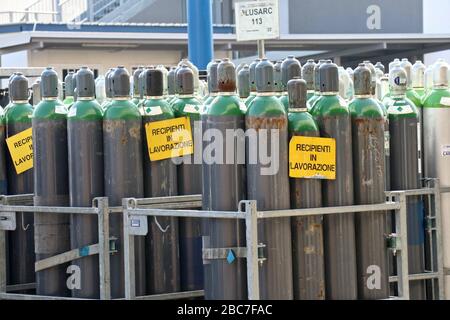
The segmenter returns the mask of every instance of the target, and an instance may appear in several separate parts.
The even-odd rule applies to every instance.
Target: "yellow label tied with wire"
[[[147,142],[147,146],[149,154],[150,160],[154,161],[183,156],[188,155],[193,153],[193,140],[191,130],[190,121],[188,117],[178,118],[146,123],[145,127]]]
[[[335,139],[329,138],[310,137],[302,136],[293,136],[289,144],[289,176],[293,178],[304,178],[329,179],[334,180],[336,177],[336,144]]]
[[[14,164],[17,174],[22,173],[32,168],[33,168],[33,155],[32,132],[32,128],[30,128],[25,130],[6,139],[6,141],[10,154],[12,160]]]

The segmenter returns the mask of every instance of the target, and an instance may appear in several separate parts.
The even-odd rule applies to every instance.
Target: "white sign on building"
[[[237,41],[245,41],[271,39],[278,38],[280,34],[279,29],[279,19],[278,0],[258,0],[254,1],[235,2],[235,16]]]

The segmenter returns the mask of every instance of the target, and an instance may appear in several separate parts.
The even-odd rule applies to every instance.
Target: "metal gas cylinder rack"
[[[32,289],[36,289],[36,283],[28,283],[11,286],[6,286],[6,231],[16,230],[16,228],[25,227],[20,225],[21,217],[15,213],[27,212],[34,213],[38,212],[45,213],[67,215],[73,214],[88,215],[96,215],[98,218],[98,234],[99,242],[94,244],[75,249],[44,259],[35,262],[35,272],[61,265],[86,256],[95,255],[99,256],[100,299],[108,300],[111,296],[110,279],[110,254],[114,254],[115,250],[115,239],[109,237],[109,215],[122,212],[122,207],[109,207],[108,202],[108,198],[103,197],[93,198],[92,207],[67,207],[45,206],[33,206],[33,194],[24,194],[19,195],[0,196],[0,299],[25,300],[73,300],[78,298],[55,296],[47,296],[30,294],[12,293],[18,291]]]
[[[146,217],[179,217],[221,219],[243,219],[245,223],[246,246],[234,248],[207,248],[207,242],[203,242],[202,256],[205,264],[209,259],[226,259],[231,250],[236,259],[246,259],[247,291],[249,300],[260,300],[259,270],[261,265],[266,263],[265,250],[265,244],[258,241],[258,220],[285,217],[301,217],[347,213],[377,212],[384,214],[390,210],[395,211],[395,233],[385,235],[390,254],[394,254],[397,264],[397,275],[389,278],[389,282],[397,282],[398,295],[389,297],[389,299],[410,299],[410,281],[423,280],[430,281],[433,293],[431,299],[444,299],[444,276],[441,229],[440,194],[446,192],[450,192],[450,187],[440,187],[437,179],[428,179],[428,183],[431,187],[413,190],[391,191],[386,192],[386,202],[377,204],[283,210],[263,211],[257,211],[257,200],[240,200],[238,211],[210,211],[177,209],[176,197],[162,197],[158,199],[143,199],[131,198],[123,199],[125,284],[125,299],[152,299],[152,296],[136,296],[135,286],[134,249],[134,237],[147,235]],[[427,196],[430,205],[429,211],[426,215],[427,223],[427,236],[432,239],[429,250],[433,253],[432,269],[419,274],[408,274],[408,256],[407,196]],[[178,208],[189,206],[197,209],[201,203],[201,195],[192,195],[184,197]],[[202,290],[188,292],[168,294],[182,298],[202,296]]]
[[[46,296],[31,294],[13,293],[36,288],[36,283],[28,283],[6,286],[6,265],[7,261],[6,246],[6,231],[10,231],[20,227],[21,219],[16,213],[27,212],[41,212],[55,214],[67,214],[96,215],[98,219],[98,230],[99,242],[79,248],[36,262],[35,267],[36,272],[88,256],[95,255],[99,257],[100,300],[111,300],[111,278],[116,275],[110,273],[110,256],[117,253],[118,247],[115,242],[119,239],[109,236],[109,221],[111,215],[122,213],[122,207],[109,207],[107,197],[99,197],[93,199],[92,207],[65,207],[43,206],[33,206],[33,194],[0,196],[0,299],[17,300],[90,300],[83,298],[52,296]],[[201,195],[193,196],[158,197],[143,199],[139,203],[147,208],[180,209],[201,208]],[[146,299],[162,300],[201,297],[205,294],[203,290],[149,295]],[[141,226],[147,226],[147,220],[143,218],[142,222]]]
[[[407,197],[421,197],[425,204],[424,221],[425,237],[427,241],[425,241],[426,263],[427,268],[421,273],[408,274],[409,283],[416,281],[425,281],[426,287],[426,300],[445,300],[445,290],[444,277],[449,271],[444,268],[442,229],[441,198],[441,193],[450,193],[450,187],[446,186],[440,186],[439,179],[433,178],[423,178],[425,187],[421,189],[417,189],[400,191],[385,191],[388,198],[398,197],[401,205],[405,206]],[[388,236],[388,246],[394,256],[396,256],[399,240],[403,235],[407,240],[408,235],[395,233]],[[389,282],[394,283],[398,282],[400,278],[400,274],[389,277]],[[396,214],[396,226],[398,219]],[[397,271],[402,273],[402,270]]]
[[[123,209],[123,219],[124,255],[123,253],[125,268],[125,299],[148,300],[166,300],[181,299],[200,298],[204,296],[204,290],[200,290],[173,292],[140,296],[136,296],[135,258],[134,242],[136,236],[146,236],[148,232],[148,218],[156,218],[157,216],[176,217],[203,217],[200,210],[191,210],[201,208],[202,204],[202,197],[199,193],[195,195],[169,196],[165,197],[139,198],[128,198],[122,199]],[[168,214],[131,214],[126,210],[135,210],[147,212],[154,212],[153,210],[161,210]],[[193,215],[179,215],[180,210],[189,212],[193,211],[199,213],[197,216]]]

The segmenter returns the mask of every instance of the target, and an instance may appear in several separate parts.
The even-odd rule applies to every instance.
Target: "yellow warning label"
[[[33,168],[33,156],[32,133],[32,128],[30,128],[25,130],[6,139],[6,142],[17,173],[18,174],[22,173],[32,168]]]
[[[146,123],[145,125],[147,144],[150,160],[154,161],[188,155],[193,153],[193,142],[189,117],[182,117],[180,118],[172,119]]]
[[[336,176],[336,146],[335,139],[329,138],[324,138],[300,136],[295,136],[290,140],[289,147],[289,176],[293,178],[304,178],[327,179],[335,180]]]

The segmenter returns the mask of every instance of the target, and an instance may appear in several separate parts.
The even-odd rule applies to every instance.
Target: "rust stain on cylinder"
[[[251,117],[246,117],[246,127],[255,129],[257,131],[260,129],[281,129],[285,130],[285,129],[287,125],[287,117],[253,117],[249,116]]]

